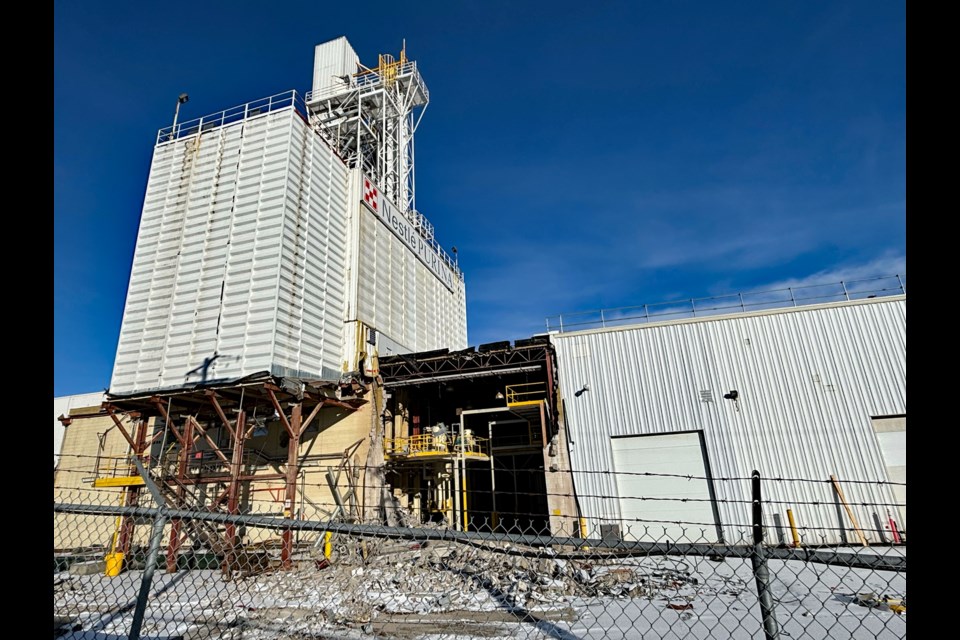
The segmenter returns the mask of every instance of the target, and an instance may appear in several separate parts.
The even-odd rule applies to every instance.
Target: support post
[[[130,550],[132,543],[135,525],[133,517],[124,516],[122,521],[120,534],[118,542],[118,547],[124,558],[130,558]],[[146,419],[139,418],[135,426],[135,433],[132,439],[132,453],[135,459],[140,459],[146,447]],[[141,486],[130,486],[125,489],[125,506],[136,506],[139,500]],[[111,414],[115,422],[120,425],[116,417]]]
[[[185,488],[183,481],[186,475],[190,455],[192,452],[194,440],[193,435],[193,419],[189,418],[184,427],[181,447],[178,456],[178,460],[176,480],[177,507],[181,508],[184,506]],[[166,569],[169,574],[177,571],[177,554],[183,541],[181,535],[181,519],[173,518],[171,524],[171,528],[166,559]],[[173,428],[172,423],[166,423]]]
[[[488,421],[488,441],[490,469],[492,507],[491,516],[491,531],[496,531],[498,524],[498,516],[496,504],[495,468],[492,442],[493,444],[492,428],[495,421]]]
[[[762,518],[761,487],[760,472],[755,469],[752,473],[753,551],[751,555],[751,561],[756,583],[764,635],[767,640],[779,640],[780,636],[778,625],[775,615],[774,606],[770,585],[770,580],[765,551],[763,545],[764,532]]]
[[[293,407],[288,429],[289,440],[288,445],[288,456],[286,472],[286,492],[284,504],[284,518],[295,518],[294,510],[297,490],[297,479],[299,472],[299,445],[302,432],[302,403],[298,403]],[[283,568],[288,569],[292,566],[292,553],[293,547],[292,530],[288,528],[283,531],[282,540],[281,561]]]
[[[245,413],[242,408],[238,415],[236,425],[232,431],[233,439],[233,448],[231,464],[231,474],[228,489],[228,512],[232,515],[239,514],[239,488],[242,465],[243,450],[245,435],[244,431],[245,423]],[[223,572],[228,578],[231,574],[231,568],[235,563],[237,542],[236,525],[232,522],[225,526],[225,540],[228,551],[224,560]]]
[[[463,507],[461,503],[461,479],[460,472],[461,466],[460,449],[457,445],[457,437],[454,437],[452,442],[454,449],[454,489],[454,509],[455,529],[462,531],[461,527],[463,520]],[[460,418],[460,426],[459,437],[462,445],[462,439],[465,422],[462,412]]]

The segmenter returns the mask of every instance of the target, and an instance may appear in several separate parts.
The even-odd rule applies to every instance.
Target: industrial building
[[[627,539],[688,539],[729,542],[741,539],[750,520],[750,474],[755,468],[765,477],[805,480],[764,483],[765,498],[777,506],[764,513],[771,532],[787,528],[785,510],[791,507],[808,544],[857,541],[853,525],[839,503],[830,476],[849,483],[844,490],[867,540],[890,540],[888,510],[902,529],[906,526],[905,490],[905,484],[906,410],[906,294],[899,277],[889,290],[852,296],[846,289],[830,296],[835,302],[796,305],[795,300],[768,310],[728,309],[720,315],[666,319],[670,314],[651,315],[646,307],[631,319],[612,313],[582,329],[582,318],[550,333],[557,352],[559,389],[563,398],[571,462],[581,513],[592,530],[613,525]]]
[[[859,483],[849,491],[860,504],[905,504],[905,489],[876,481],[905,482],[905,290],[852,294],[807,304],[744,306],[712,315],[601,313],[598,325],[562,322],[531,338],[467,347],[465,276],[436,240],[434,227],[415,207],[413,136],[430,96],[415,61],[381,54],[377,66],[365,67],[344,37],[316,46],[312,90],[304,96],[292,91],[159,129],[155,144],[109,393],[54,406],[66,433],[55,472],[56,500],[81,500],[85,492],[112,492],[118,504],[135,505],[148,498],[133,457],[143,462],[171,506],[222,512],[412,525],[435,522],[459,529],[730,542],[740,538],[749,518],[748,475],[756,468],[766,477],[810,479],[810,483],[769,483],[765,494],[778,504],[793,504],[801,529],[823,531],[807,544],[843,543],[851,534],[830,490],[830,476]],[[165,531],[167,568],[175,569],[186,551],[203,546],[223,558],[225,571],[247,543],[265,544],[240,527],[187,526],[175,520]],[[120,554],[129,552],[145,535],[129,518],[113,523],[96,520]],[[285,567],[297,557],[297,539],[288,530],[274,543]],[[886,514],[854,505],[864,529]],[[905,527],[905,508],[895,509],[897,521]],[[77,546],[105,542],[76,538]],[[767,513],[775,529],[780,513]]]
[[[173,125],[159,129],[154,147],[110,387],[104,402],[85,411],[59,413],[68,432],[55,480],[59,492],[98,490],[118,492],[120,504],[139,504],[144,484],[130,455],[146,463],[172,506],[357,520],[374,518],[391,501],[385,493],[381,435],[382,389],[376,387],[378,354],[467,348],[465,282],[458,265],[437,242],[433,225],[415,208],[414,136],[430,96],[416,63],[405,56],[380,55],[376,65],[365,66],[344,37],[316,46],[312,90],[303,95],[292,90],[192,120],[178,121],[181,95]],[[246,541],[236,530],[182,531],[176,521],[168,530],[168,564],[174,567],[181,547],[201,544],[227,556]],[[137,536],[128,518],[113,533],[120,553],[127,553]],[[293,543],[288,535],[282,541],[284,562],[289,562]]]
[[[344,37],[316,46],[313,89],[304,96],[294,90],[160,129],[156,137],[110,388],[114,394],[178,387],[188,383],[233,380],[266,370],[274,375],[334,380],[344,372],[359,369],[364,354],[467,347],[465,289],[463,273],[435,239],[433,226],[415,207],[413,136],[430,96],[415,61],[382,54],[376,67],[365,67]]]

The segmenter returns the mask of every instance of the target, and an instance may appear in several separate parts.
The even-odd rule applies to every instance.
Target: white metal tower
[[[350,168],[360,167],[428,240],[434,240],[434,229],[427,219],[416,210],[414,163],[414,134],[429,101],[429,92],[417,68],[416,62],[407,59],[404,45],[398,59],[389,54],[381,54],[376,68],[363,66],[346,38],[342,37],[316,46],[313,90],[305,96],[312,127],[326,139]]]

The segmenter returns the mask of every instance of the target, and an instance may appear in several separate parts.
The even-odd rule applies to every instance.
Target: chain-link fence
[[[517,508],[516,518],[467,516],[465,522],[431,522],[399,509],[393,527],[352,515],[348,504],[306,516],[305,509],[277,513],[257,508],[256,494],[248,494],[239,513],[229,515],[220,499],[188,502],[186,489],[157,482],[141,467],[143,487],[55,487],[54,612],[55,638],[143,638],[224,639],[317,638],[683,638],[901,638],[906,636],[906,533],[893,528],[866,536],[855,521],[855,541],[845,545],[815,544],[828,536],[787,522],[764,526],[763,509],[780,510],[763,499],[760,474],[752,478],[751,523],[724,523],[722,530],[742,533],[722,542],[696,523],[625,520],[596,526],[572,513],[570,530],[551,530]]]

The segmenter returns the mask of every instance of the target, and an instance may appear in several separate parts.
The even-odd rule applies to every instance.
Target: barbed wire
[[[689,497],[610,495],[606,494],[545,492],[513,490],[496,490],[472,487],[466,494],[471,497],[491,495],[537,498],[559,498],[663,502],[698,503],[741,505],[753,505],[753,500],[729,498],[693,498]],[[773,500],[765,499],[760,501],[765,505],[835,507],[839,502],[815,500]],[[906,507],[906,503],[892,502],[876,502],[851,500],[847,496],[847,502],[850,506],[895,508]],[[317,488],[329,491],[329,485],[324,483],[315,483],[297,482],[298,491],[310,488]],[[286,485],[280,484],[267,487],[269,481],[265,481],[257,491],[284,490]],[[198,484],[225,484],[230,478],[223,478],[215,482],[209,480],[205,483],[188,483],[191,485]],[[356,489],[379,489],[379,485],[355,484]],[[403,492],[409,494],[417,494],[415,490]],[[117,487],[102,487],[102,489],[117,489]],[[65,486],[56,488],[70,488]]]
[[[702,480],[720,482],[748,482],[753,480],[752,476],[707,476],[651,472],[633,472],[609,470],[594,470],[586,469],[546,471],[542,468],[497,468],[498,471],[513,473],[556,474],[565,473],[590,475],[668,477],[689,480]],[[788,477],[776,475],[768,476],[761,474],[761,480],[771,482],[803,482],[825,484],[833,484],[833,479],[811,478]],[[838,476],[836,481],[845,484],[906,486],[906,482],[891,481],[878,479],[874,480],[850,479]],[[365,470],[370,469],[381,470],[385,468],[390,469],[390,465],[381,466],[369,465],[351,465],[352,469]],[[69,454],[70,457],[96,459],[105,457],[87,454]],[[336,467],[336,463],[317,466],[312,465],[304,468],[311,469],[327,467]],[[286,466],[286,460],[278,458],[273,461],[282,466]],[[194,451],[194,453],[209,453],[214,456],[212,450]],[[307,458],[307,462],[318,461]],[[455,456],[451,453],[451,461]],[[398,473],[403,470],[395,469]]]
[[[752,523],[729,521],[711,522],[683,520],[672,520],[636,517],[632,518],[611,516],[593,516],[585,519],[598,521],[602,524],[644,523],[654,525],[689,525],[714,530],[718,527],[724,530],[736,529],[747,533],[752,527]],[[796,524],[792,527],[784,523],[780,528],[770,524],[763,525],[768,529],[781,529],[785,531],[792,529],[802,532],[837,532],[848,533],[856,530],[851,526],[815,526]],[[515,511],[498,509],[496,512],[498,521],[510,520],[540,520],[549,521],[551,516],[546,513],[533,513],[529,511]],[[275,500],[248,500],[238,513],[245,514],[268,515],[282,515],[286,513],[286,509],[274,511],[254,511],[249,506],[258,504],[274,506],[282,503]],[[336,503],[318,503],[303,506],[303,512],[310,510],[316,512],[325,511],[329,513],[336,511]],[[583,516],[576,513],[562,514],[552,514],[556,518],[580,521]],[[207,513],[229,515],[225,505],[220,505]],[[411,510],[411,515],[425,515],[431,513],[425,509],[418,513]],[[329,522],[341,522],[345,520],[341,517],[328,519]],[[907,529],[898,529],[898,534],[907,535]],[[302,512],[298,506],[291,511]],[[481,516],[486,519],[492,519],[492,516]],[[436,511],[432,513],[441,513],[444,511]],[[490,513],[484,510],[479,513]]]

